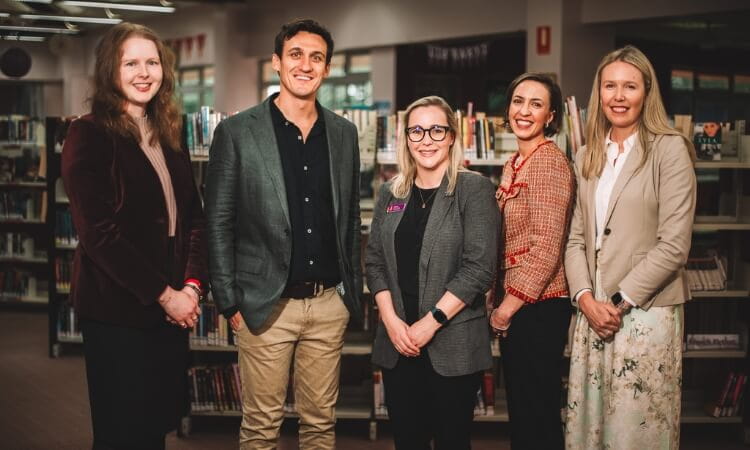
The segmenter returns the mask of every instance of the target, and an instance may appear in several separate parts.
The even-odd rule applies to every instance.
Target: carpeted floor
[[[83,358],[75,349],[64,352],[62,358],[50,359],[47,355],[47,314],[42,311],[15,311],[1,310],[0,315],[0,448],[11,450],[81,450],[90,448],[91,436],[88,401]],[[193,433],[187,438],[180,438],[173,434],[168,437],[167,449],[205,450],[237,448],[237,431],[240,420],[233,418],[204,418],[193,422]],[[741,427],[733,425],[688,425],[683,427],[682,449],[711,449],[738,450],[748,448],[741,445]],[[337,425],[337,449],[385,450],[393,447],[387,424],[379,424],[377,441],[368,440],[368,421],[340,421]],[[477,423],[474,430],[473,450],[497,450],[510,449],[508,424]],[[279,450],[297,449],[295,423],[289,419],[284,425]]]

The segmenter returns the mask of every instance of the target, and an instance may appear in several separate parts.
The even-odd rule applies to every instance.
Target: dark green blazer
[[[291,227],[281,161],[269,108],[270,97],[260,105],[225,119],[216,129],[209,154],[205,194],[209,255],[209,270],[214,301],[221,311],[237,306],[249,328],[255,330],[262,328],[285,287],[291,262],[292,246]],[[329,153],[333,206],[335,218],[338,260],[342,283],[339,287],[352,318],[361,319],[360,297],[362,288],[360,236],[359,182],[360,165],[357,129],[352,123],[323,107]]]

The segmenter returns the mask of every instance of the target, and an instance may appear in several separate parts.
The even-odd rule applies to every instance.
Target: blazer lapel
[[[340,172],[340,162],[342,161],[343,143],[343,128],[334,114],[326,109],[322,108],[324,116],[329,156],[329,168],[331,180],[333,206],[334,208],[334,216],[337,220],[339,216],[340,192],[344,187],[339,186]]]
[[[263,155],[263,159],[267,172],[267,179],[271,181],[277,193],[280,204],[288,224],[291,224],[288,206],[287,196],[283,174],[282,164],[270,111],[270,105],[271,97],[264,102],[262,111],[251,116],[250,119],[249,129],[258,147]]]
[[[436,194],[428,220],[423,238],[422,247],[420,255],[420,264],[419,273],[420,285],[426,278],[423,269],[426,269],[438,234],[446,215],[454,201],[455,193],[451,194],[447,193],[448,180],[447,176],[444,176]],[[424,292],[423,286],[420,286],[420,292]]]
[[[626,162],[617,178],[611,194],[605,218],[605,226],[608,224],[614,209],[621,194],[628,183],[638,169],[643,155],[643,150],[640,144],[640,140],[636,138],[636,142],[627,158]]]
[[[404,199],[392,197],[386,207],[386,212],[382,223],[383,231],[383,241],[385,258],[393,279],[398,279],[396,263],[395,238],[395,233],[398,228],[403,217],[411,196],[411,191]],[[393,297],[394,301],[394,305],[400,317],[405,318],[405,311],[401,295]],[[401,205],[400,211],[387,212],[388,208],[397,204]],[[396,301],[397,298],[402,301]]]

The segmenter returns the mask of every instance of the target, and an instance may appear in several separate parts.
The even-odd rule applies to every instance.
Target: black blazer
[[[177,226],[173,253],[169,254],[168,222],[167,211],[161,184],[154,168],[136,141],[110,135],[90,114],[72,122],[62,152],[62,175],[79,241],[75,254],[71,284],[71,294],[77,314],[82,317],[118,325],[145,328],[163,324],[165,314],[157,299],[169,283],[179,290],[186,278],[197,278],[207,287],[205,220],[188,153],[163,149],[166,164],[171,176],[177,207]]]
[[[291,261],[292,241],[286,189],[280,156],[270,113],[269,98],[261,104],[224,120],[216,128],[211,148],[206,181],[206,206],[208,221],[209,265],[213,296],[221,312],[237,306],[249,328],[257,331],[265,323],[286,285]],[[362,286],[360,254],[361,232],[360,228],[359,181],[360,166],[357,131],[355,125],[323,107],[328,144],[338,263],[342,280],[343,298],[352,318],[361,318],[360,298]]]

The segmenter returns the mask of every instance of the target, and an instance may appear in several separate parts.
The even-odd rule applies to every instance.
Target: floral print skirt
[[[591,329],[585,316],[579,310],[572,346],[566,417],[566,449],[610,449],[615,450],[678,449],[680,424],[682,363],[683,305],[663,307],[653,307],[646,311],[633,307],[623,318],[621,329],[611,339],[603,340]],[[601,290],[600,273],[597,269],[596,300],[603,302],[610,301]]]

